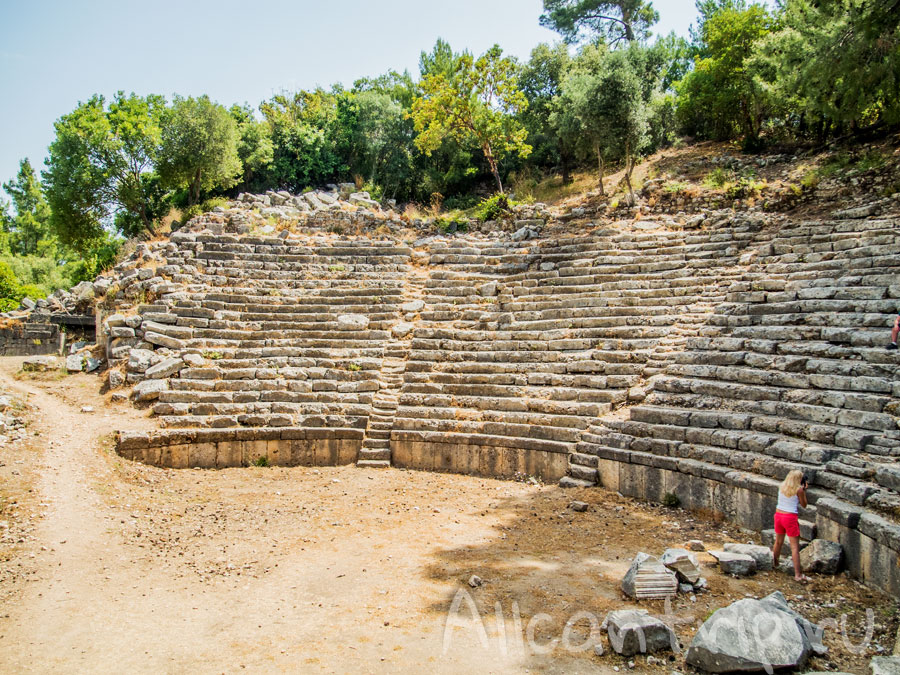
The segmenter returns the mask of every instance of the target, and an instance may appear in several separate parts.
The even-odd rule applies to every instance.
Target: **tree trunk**
[[[563,185],[566,185],[572,182],[572,179],[570,173],[569,156],[563,142],[559,141],[558,146],[560,157],[560,165]]]
[[[625,159],[626,163],[625,168],[625,179],[629,192],[629,197],[630,205],[633,206],[636,202],[635,196],[631,181],[631,176],[634,164],[631,152],[630,141],[626,138],[625,147]]]
[[[492,173],[495,179],[499,193],[503,194],[504,191],[500,177],[496,161],[493,155],[492,150],[489,144],[484,144],[483,151],[488,162]]]
[[[603,181],[604,175],[604,163],[601,151],[599,144],[595,144],[595,149],[597,154],[598,164],[599,178],[599,182],[600,194],[605,196]]]
[[[198,168],[190,188],[189,199],[189,207],[199,203],[201,179],[202,175],[202,170]]]
[[[155,230],[153,226],[152,221],[147,215],[146,210],[146,206],[142,205],[140,211],[140,216],[142,223],[144,227],[152,237],[156,235]]]

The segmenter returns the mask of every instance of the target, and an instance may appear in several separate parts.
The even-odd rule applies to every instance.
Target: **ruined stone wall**
[[[59,326],[55,324],[33,323],[16,323],[0,328],[0,355],[7,356],[23,356],[57,354],[60,348],[59,337]]]

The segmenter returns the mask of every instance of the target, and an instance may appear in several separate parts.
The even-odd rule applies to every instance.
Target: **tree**
[[[312,91],[301,91],[290,95],[280,94],[261,104],[260,108],[269,126],[274,147],[273,160],[268,171],[274,186],[295,191],[332,182],[345,174],[348,168],[345,159],[341,157],[337,149],[338,129],[338,111],[337,94],[320,89]]]
[[[501,194],[503,189],[497,163],[508,153],[516,153],[525,158],[532,150],[526,142],[527,131],[514,116],[527,109],[527,100],[517,85],[515,64],[511,59],[502,57],[502,51],[496,44],[476,61],[467,52],[458,57],[450,74],[440,73],[426,75],[421,83],[422,95],[414,102],[411,114],[418,134],[415,140],[417,147],[427,155],[440,146],[446,136],[477,146],[482,151]]]
[[[255,118],[253,111],[247,104],[240,106],[234,104],[229,111],[237,125],[238,133],[237,153],[243,168],[242,185],[246,188],[257,183],[274,159],[274,149],[268,124]]]
[[[167,210],[167,205],[148,189],[160,140],[160,118],[166,101],[158,96],[139,97],[118,92],[107,108],[103,96],[95,96],[55,122],[56,137],[50,146],[43,179],[51,214],[50,223],[62,242],[81,252],[88,252],[95,243],[106,239],[105,226],[112,226],[115,214],[124,214],[128,229],[123,233],[131,237],[145,231],[154,234],[153,222]]]
[[[640,46],[634,45],[627,50],[608,52],[602,48],[590,47],[583,49],[571,72],[565,80],[553,118],[554,123],[571,136],[580,136],[588,142],[597,156],[600,188],[602,194],[605,163],[611,160],[625,160],[625,178],[630,200],[634,200],[631,176],[636,159],[649,143],[648,104],[649,92],[645,92],[645,86],[640,76],[640,65],[645,56]]]
[[[4,230],[9,236],[8,241],[11,252],[18,255],[32,255],[37,253],[41,242],[53,236],[50,227],[50,208],[44,196],[41,185],[27,157],[20,162],[20,168],[15,180],[3,184],[3,188],[12,199],[16,215],[4,218]]]
[[[238,131],[236,122],[224,107],[211,101],[206,95],[197,98],[176,96],[163,120],[158,170],[164,186],[177,189],[188,189],[188,205],[199,204],[201,193],[218,189],[226,189],[236,184],[242,173],[241,161],[238,155]]]
[[[533,159],[540,163],[559,166],[564,184],[571,182],[570,169],[574,153],[574,143],[572,137],[551,124],[551,116],[554,109],[554,102],[560,94],[562,83],[571,65],[571,58],[565,45],[561,44],[552,47],[546,44],[540,44],[532,50],[530,60],[522,67],[519,77],[520,86],[528,102],[528,106],[521,118],[527,130],[530,143],[533,147]]]
[[[771,101],[759,78],[760,72],[754,65],[753,57],[762,40],[776,28],[775,18],[761,5],[756,4],[743,9],[737,9],[727,6],[716,11],[703,22],[700,28],[701,50],[707,57],[697,59],[694,70],[687,75],[678,86],[678,115],[683,127],[689,132],[721,140],[743,137],[745,146],[751,148],[758,146],[761,129],[769,113]]]
[[[649,36],[649,28],[659,20],[659,15],[648,0],[543,0],[544,13],[540,17],[540,24],[560,33],[566,42],[574,43],[586,38],[598,37],[612,47],[623,42],[627,43],[646,40]]]
[[[801,115],[807,126],[816,125],[821,140],[830,132],[837,132],[846,126],[857,127],[880,122],[900,122],[900,0],[884,0],[880,2],[867,0],[788,0],[784,3],[780,27],[761,44],[761,63],[770,67],[767,76],[773,98],[787,102],[791,109]]]

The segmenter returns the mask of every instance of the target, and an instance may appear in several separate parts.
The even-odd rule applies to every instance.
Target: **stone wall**
[[[151,432],[119,432],[117,439],[117,453],[128,459],[164,468],[196,468],[217,469],[252,466],[259,463],[263,457],[268,466],[336,466],[356,463],[364,432],[354,429],[311,429],[248,428],[225,430],[203,429]]]
[[[526,439],[508,439],[507,446],[497,446],[497,439],[486,436],[469,436],[462,442],[450,435],[395,431],[391,440],[391,457],[393,466],[420,470],[439,471],[503,478],[534,476],[546,482],[556,482],[566,474],[568,460],[566,452],[548,448],[546,444]]]
[[[15,323],[0,329],[0,355],[7,356],[23,356],[55,354],[59,352],[59,326],[51,323]]]

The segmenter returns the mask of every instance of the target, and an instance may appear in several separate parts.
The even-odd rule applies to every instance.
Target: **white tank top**
[[[790,497],[785,496],[779,489],[777,509],[784,512],[791,513],[798,513],[799,499],[797,495]]]

